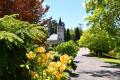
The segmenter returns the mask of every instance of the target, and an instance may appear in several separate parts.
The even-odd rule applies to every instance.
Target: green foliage
[[[65,27],[64,32],[64,41],[67,41],[66,34],[67,32]]]
[[[68,29],[67,28],[66,37],[66,41],[72,40],[71,39],[70,30]]]
[[[113,58],[116,58],[117,53],[115,49],[114,49],[110,51],[109,50],[108,55],[109,55]]]
[[[0,40],[4,40],[7,41],[11,43],[15,43],[17,45],[19,43],[23,43],[23,40],[21,38],[14,34],[9,32],[4,31],[0,31]]]
[[[74,39],[75,41],[79,40],[82,34],[82,29],[78,27],[76,28],[75,29],[75,35]]]
[[[70,36],[70,38],[68,37],[66,37],[66,39],[69,38],[69,39],[70,40],[74,40],[75,42],[80,39],[80,38],[82,34],[82,28],[77,27],[75,28],[72,29],[72,28],[68,30],[67,34],[66,35]],[[70,33],[70,34],[69,35],[69,33]],[[67,40],[67,41],[68,41],[68,40]]]
[[[98,58],[101,60],[107,63],[110,63],[120,65],[120,60],[116,59],[112,59],[104,58]]]
[[[24,68],[21,68],[20,65],[25,63],[26,61],[26,55],[25,53],[31,49],[35,47],[34,46],[36,42],[37,41],[41,43],[42,42],[47,38],[46,33],[43,28],[42,29],[39,25],[35,24],[31,24],[27,22],[25,22],[15,19],[15,16],[17,15],[13,15],[9,16],[6,16],[2,18],[0,18],[0,79],[3,80],[24,80],[22,79],[30,80],[29,77],[30,76],[26,74],[28,73],[28,70]],[[26,75],[22,74],[24,72]]]
[[[78,48],[74,42],[75,41],[67,41],[69,42],[65,42],[58,45],[55,50],[58,51],[59,54],[69,54],[67,55],[71,56],[75,57],[77,53],[78,49]]]
[[[79,46],[83,47],[87,47],[90,43],[92,41],[93,33],[92,35],[89,28],[88,30],[84,31],[81,37],[77,42],[78,42]]]
[[[17,20],[14,18],[12,18],[16,16],[13,15],[11,16],[5,16],[5,17],[0,19],[0,26],[1,24],[0,29],[1,31],[5,31],[13,33],[17,35],[21,38],[24,40],[22,41],[28,41],[29,39],[34,40],[42,41],[42,39],[43,39],[47,36],[43,33],[45,33],[45,31],[37,25],[35,24],[30,24],[27,22],[23,22],[19,20]]]
[[[87,16],[87,19],[90,25],[95,26],[93,25],[99,24],[101,28],[106,30],[107,31],[112,35],[120,34],[118,32],[119,30],[118,29],[120,25],[119,23],[120,19],[119,14],[120,16],[120,0],[96,0],[98,1],[94,0],[89,0],[87,1],[86,2],[86,11],[91,14],[88,18]]]
[[[70,32],[71,40],[74,40],[75,36],[75,32],[74,29],[70,29]]]
[[[120,60],[120,50],[117,48],[112,49],[114,50],[109,51],[108,55],[112,57],[113,58],[119,58]]]
[[[91,28],[87,30],[86,30],[83,34],[81,38],[78,42],[79,46],[84,46],[89,48],[90,49],[95,51],[96,52],[110,52],[108,51],[114,48],[114,45],[112,45],[113,43],[112,42],[113,40],[112,39],[108,34],[108,33],[103,30],[99,29],[101,28],[97,28],[93,29],[95,28]]]
[[[49,26],[48,26],[50,30],[49,29],[50,33],[49,31],[50,35],[54,33],[57,33],[57,28],[58,24],[56,20],[53,20],[49,22]]]
[[[108,53],[112,56],[115,56],[117,53],[117,57],[119,57],[119,54],[120,50],[117,50],[117,52],[115,51],[116,52],[112,51],[115,48],[115,49],[118,48],[116,49],[120,48],[120,35],[119,37],[120,33],[120,0],[86,0],[86,9],[87,13],[88,13],[92,14],[85,19],[87,20],[89,25],[93,27],[98,27],[98,26],[109,34],[111,39],[112,39],[112,43],[110,40],[109,46],[111,49],[112,50],[109,50],[113,52]],[[105,47],[106,49],[105,45],[103,45],[103,49]],[[113,48],[110,47],[115,47]]]

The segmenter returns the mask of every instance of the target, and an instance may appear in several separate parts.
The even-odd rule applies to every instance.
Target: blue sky
[[[83,29],[87,28],[86,27],[86,22],[84,21],[84,17],[86,17],[87,16],[84,5],[84,0],[45,0],[45,3],[43,4],[46,4],[50,6],[50,8],[48,12],[46,13],[46,17],[48,17],[52,16],[53,18],[54,19],[59,20],[60,16],[61,17],[63,22],[65,22],[66,28],[72,28],[78,26],[78,24],[83,24]]]

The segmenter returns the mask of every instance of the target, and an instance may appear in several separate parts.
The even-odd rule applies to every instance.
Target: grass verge
[[[115,59],[103,58],[99,58],[100,60],[104,62],[113,64],[120,65],[120,60],[119,59]]]

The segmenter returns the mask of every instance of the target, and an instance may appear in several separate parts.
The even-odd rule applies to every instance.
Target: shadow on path
[[[110,72],[112,71],[106,70],[101,70],[99,71],[87,71],[79,72],[77,73],[84,74],[88,74],[94,77],[113,77],[111,76],[115,77],[119,77],[120,80],[120,71]]]
[[[89,50],[85,48],[81,48],[78,53],[78,54],[75,59],[76,65],[77,65],[77,69],[74,71],[72,72],[76,74],[72,76],[70,80],[120,80],[120,65],[113,65],[113,63],[109,64],[111,63],[105,63],[96,58],[96,57],[88,55],[89,54]]]

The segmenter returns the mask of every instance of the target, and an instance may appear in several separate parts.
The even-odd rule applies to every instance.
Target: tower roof
[[[63,23],[60,16],[59,23],[58,25],[61,26],[65,26],[64,21]]]

